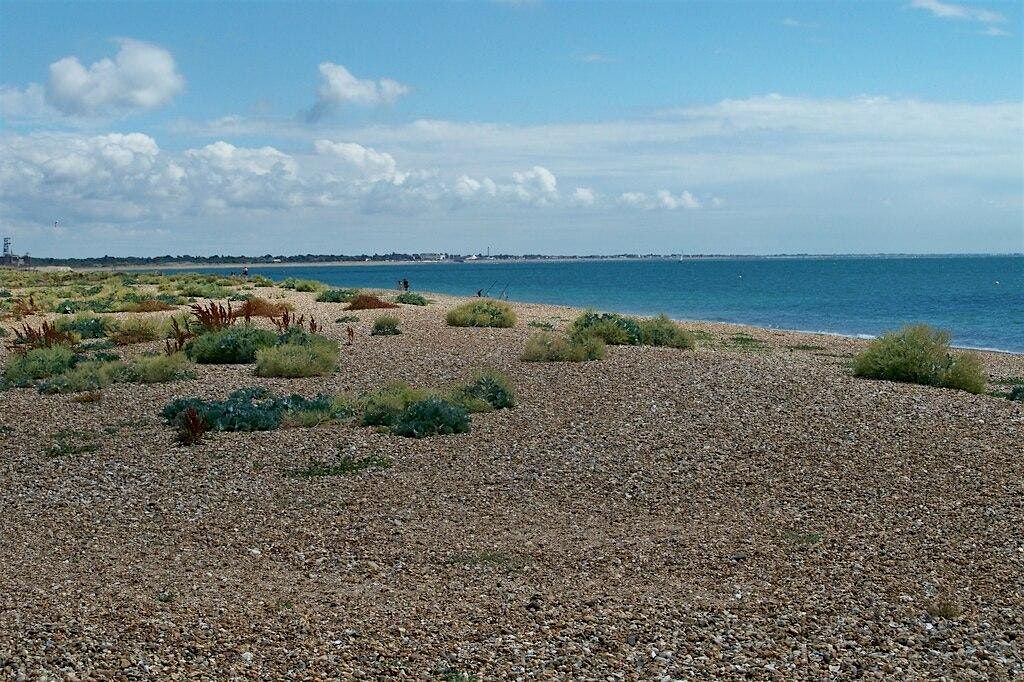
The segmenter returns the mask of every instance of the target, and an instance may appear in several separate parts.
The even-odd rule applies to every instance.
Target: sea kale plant
[[[887,333],[871,341],[867,348],[854,358],[853,372],[855,376],[957,389],[977,394],[985,390],[987,377],[980,355],[970,351],[953,351],[950,347],[950,332],[919,324],[905,326],[899,331]]]

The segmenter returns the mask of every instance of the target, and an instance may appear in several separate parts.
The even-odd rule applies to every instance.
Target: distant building
[[[443,253],[421,253],[417,254],[418,260],[429,261],[441,261],[447,259],[447,254]]]

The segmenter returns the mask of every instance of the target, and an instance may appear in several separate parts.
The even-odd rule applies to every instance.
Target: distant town
[[[800,258],[863,258],[867,257],[896,258],[958,256],[987,254],[816,254],[805,253],[760,255],[738,254],[677,254],[635,253],[574,255],[529,254],[465,254],[433,252],[414,253],[394,252],[383,254],[314,254],[245,256],[241,255],[165,255],[148,257],[104,255],[100,257],[66,258],[38,257],[14,253],[12,237],[4,237],[0,265],[8,267],[136,268],[150,266],[171,267],[249,265],[303,265],[345,263],[382,263],[393,262],[450,263],[500,261],[631,260],[655,260]],[[1023,253],[996,255],[1019,256]]]

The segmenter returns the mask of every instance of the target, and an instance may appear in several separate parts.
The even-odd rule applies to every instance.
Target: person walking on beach
[[[409,286],[410,288],[409,282],[407,279],[403,278],[401,281],[401,287],[403,291],[409,291]]]

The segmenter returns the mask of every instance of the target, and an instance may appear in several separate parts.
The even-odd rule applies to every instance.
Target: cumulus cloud
[[[591,188],[585,187],[576,187],[572,196],[572,202],[578,206],[593,206],[596,200],[596,194]]]
[[[690,192],[685,190],[676,196],[671,191],[662,189],[651,195],[642,192],[625,192],[620,195],[618,200],[620,205],[647,210],[655,210],[698,209],[702,207],[702,203]]]
[[[334,142],[325,139],[315,140],[314,146],[315,151],[319,154],[337,159],[348,169],[354,171],[360,176],[372,181],[382,180],[391,181],[401,181],[402,177],[397,171],[397,165],[395,159],[391,155],[356,143],[346,142]]]
[[[324,62],[319,65],[320,79],[317,102],[306,114],[307,121],[312,122],[318,121],[325,115],[346,104],[354,104],[364,106],[374,106],[393,103],[410,91],[409,87],[392,79],[384,78],[378,80],[357,78],[345,66],[329,62]]]
[[[46,116],[94,117],[143,111],[163,106],[184,90],[185,80],[178,71],[172,55],[161,47],[138,40],[118,39],[119,50],[113,59],[105,58],[86,66],[75,56],[65,57],[49,65],[49,77],[45,86],[33,83],[22,89],[8,86],[0,89],[0,113],[13,118],[32,118]]]

